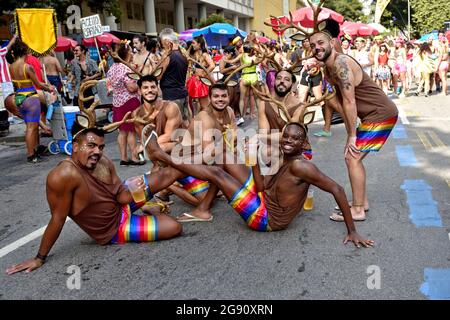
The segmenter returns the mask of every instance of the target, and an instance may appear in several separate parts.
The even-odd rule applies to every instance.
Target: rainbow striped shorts
[[[202,193],[208,190],[209,188],[209,182],[197,179],[191,176],[187,176],[185,177],[177,180],[181,185],[182,183],[183,189],[184,189],[194,196],[198,194]]]
[[[264,195],[262,191],[257,194],[252,172],[250,169],[249,175],[246,181],[239,190],[236,191],[229,201],[229,205],[240,215],[251,229],[264,232],[271,231],[269,224],[269,216],[264,201]]]
[[[147,201],[151,200],[153,196],[148,185],[148,181],[146,175],[143,175],[146,187],[145,192],[146,200],[139,203],[132,202],[122,206],[120,223],[119,228],[116,234],[113,238],[110,243],[115,244],[123,244],[127,242],[143,242],[156,241],[158,233],[158,225],[157,218],[154,216],[142,215],[144,216],[132,214],[137,210],[146,204]]]
[[[364,123],[363,121],[360,125],[357,130],[357,138],[356,145],[358,149],[362,152],[379,151],[386,141],[395,125],[397,121],[398,116],[396,116],[381,122]]]

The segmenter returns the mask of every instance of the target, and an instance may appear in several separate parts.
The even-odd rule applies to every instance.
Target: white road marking
[[[409,125],[410,123],[404,111],[402,106],[398,106],[397,104],[397,106],[399,113],[399,117],[404,125]]]
[[[1,249],[0,250],[0,258],[1,258],[6,255],[33,240],[43,235],[47,225],[46,225],[27,235],[8,245]],[[67,218],[66,221],[71,220],[70,218]]]

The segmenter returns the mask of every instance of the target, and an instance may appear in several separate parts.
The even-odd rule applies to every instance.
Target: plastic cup
[[[314,191],[313,189],[309,189],[308,192],[307,197],[304,204],[303,209],[306,211],[311,211],[313,208],[313,199]]]
[[[134,176],[136,177],[127,178],[126,183],[135,203],[140,203],[145,201],[146,199],[144,188],[144,184],[143,181],[142,176]]]
[[[249,143],[251,144],[248,144],[248,148],[246,153],[245,156],[245,162],[246,166],[255,166],[257,163],[257,149],[258,145],[253,143]]]

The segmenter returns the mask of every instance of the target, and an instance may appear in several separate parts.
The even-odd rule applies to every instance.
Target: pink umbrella
[[[292,13],[293,18],[293,22],[298,23],[302,26],[308,28],[314,28],[314,13],[311,7],[307,6],[309,7],[304,7],[297,10]],[[336,21],[340,24],[342,24],[345,18],[340,14],[330,9],[322,7],[318,17],[318,21],[322,21],[330,18]]]
[[[109,45],[113,43],[119,43],[120,41],[120,39],[110,33],[104,32],[103,34],[96,37],[97,41],[97,43],[99,46],[104,45]],[[95,42],[94,38],[90,38],[88,39],[83,39],[83,44],[86,46],[95,46]]]
[[[56,52],[63,52],[75,47],[77,45],[77,41],[74,40],[70,38],[62,36],[58,36],[57,40],[57,44],[54,50]]]
[[[352,36],[375,36],[379,34],[379,31],[372,27],[366,24],[361,23],[357,23],[346,21],[345,21],[341,27],[341,32],[344,33],[348,34]]]
[[[270,41],[270,39],[262,36],[257,36],[256,38],[258,42],[262,43],[266,43]]]

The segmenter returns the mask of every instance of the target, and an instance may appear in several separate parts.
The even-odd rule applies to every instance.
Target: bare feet
[[[353,220],[354,221],[365,221],[366,219],[366,214],[364,210],[361,210],[361,208],[359,208],[359,213],[358,210],[355,208],[357,207],[350,207],[351,212]],[[332,220],[338,222],[343,222],[344,220],[341,210],[337,212],[333,212],[331,216],[329,217],[331,221]]]
[[[164,161],[162,160],[166,157],[163,156],[168,156],[159,146],[157,142],[157,136],[153,129],[155,127],[147,125],[149,126],[144,127],[142,131],[142,140],[144,144],[144,151],[147,158],[152,161]]]
[[[366,204],[364,204],[364,211],[367,212],[368,212],[370,208],[369,207],[368,203]],[[334,210],[336,211],[340,211],[340,210],[339,206],[335,206]],[[349,201],[349,206],[352,207],[352,201]]]

